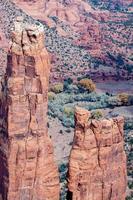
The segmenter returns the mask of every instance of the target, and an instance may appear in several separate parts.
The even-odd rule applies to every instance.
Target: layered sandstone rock
[[[48,53],[44,47],[44,31],[42,26],[33,26],[23,23],[21,17],[19,17],[16,22],[14,31],[12,33],[12,42],[9,55],[8,56],[8,65],[6,74],[2,86],[1,108],[0,112],[1,122],[0,145],[1,143],[0,154],[0,193],[3,200],[59,200],[59,179],[56,165],[53,158],[53,149],[51,141],[48,136],[47,125],[47,101],[48,83],[50,66]]]
[[[81,20],[78,12],[80,6],[82,11],[89,12],[92,10],[91,6],[87,4],[84,0],[80,0],[66,1],[63,2],[55,0],[10,0],[13,2],[20,8],[22,9],[28,14],[32,16],[37,19],[39,19],[46,22],[49,26],[51,26],[55,25],[54,21],[49,18],[51,16],[56,16],[60,19],[58,20],[67,21],[71,24],[74,24]],[[66,7],[67,6],[69,7]]]
[[[69,170],[68,186],[69,190],[68,195],[68,199],[79,200],[125,200],[126,182],[126,158],[123,145],[123,126],[124,120],[120,117],[112,119],[105,119],[100,121],[96,120],[89,120],[90,115],[89,111],[78,108],[76,108],[75,119],[76,117],[76,124],[74,141],[73,146],[70,157]]]

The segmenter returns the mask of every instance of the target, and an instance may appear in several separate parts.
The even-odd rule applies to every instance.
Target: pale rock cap
[[[91,114],[89,113],[91,112],[86,109],[76,106],[75,109],[75,116],[77,123],[82,124],[80,125],[84,126],[88,124],[88,120],[89,120]]]

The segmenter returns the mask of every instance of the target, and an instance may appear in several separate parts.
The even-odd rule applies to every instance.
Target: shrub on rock
[[[64,110],[64,114],[68,117],[72,116],[73,114],[74,116],[74,109],[70,107],[65,107]]]
[[[94,119],[99,119],[103,117],[103,115],[102,111],[98,110],[96,110],[91,113],[91,118]]]

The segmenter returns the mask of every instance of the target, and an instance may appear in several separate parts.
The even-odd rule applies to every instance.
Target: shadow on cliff
[[[67,193],[66,199],[68,200],[72,200],[73,198],[73,193],[69,191]]]
[[[8,130],[8,118],[7,120],[8,112],[8,100],[7,96],[8,92],[7,85],[7,77],[11,75],[12,67],[11,62],[11,58],[9,54],[7,57],[8,62],[7,63],[7,67],[5,76],[2,77],[0,84],[0,200],[7,200],[8,192],[9,177],[8,166],[8,159],[9,147]]]

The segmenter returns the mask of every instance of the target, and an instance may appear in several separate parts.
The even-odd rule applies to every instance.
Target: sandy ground
[[[70,132],[67,132],[68,128],[63,127],[63,126],[60,121],[56,118],[49,118],[49,134],[51,137],[54,145],[55,159],[58,162],[56,163],[61,163],[68,160],[70,154],[70,150],[71,150],[74,133],[74,131],[71,127],[70,130],[69,128]],[[105,116],[115,115],[117,114],[126,117],[133,117],[133,106],[125,106],[121,107],[117,107],[113,109],[101,109]],[[60,133],[60,130],[62,130],[62,133]]]
[[[121,107],[117,107],[113,109],[107,109],[109,108],[105,109],[101,109],[103,112],[106,118],[107,115],[107,117],[113,115],[111,116],[120,115],[126,117],[133,117],[133,106],[125,106]]]
[[[49,126],[50,124],[49,131],[49,135],[50,135],[54,145],[55,159],[58,163],[61,163],[68,160],[68,156],[69,157],[72,144],[74,134],[74,130],[71,128],[65,128],[57,118],[53,119],[55,118],[49,118]],[[62,133],[60,133],[60,130],[62,130]],[[67,132],[67,130],[70,130],[70,132]]]
[[[103,92],[114,93],[112,94],[122,93],[124,92],[129,94],[133,94],[133,81],[129,80],[131,81],[113,81],[97,82],[96,85],[96,92],[100,93]]]

